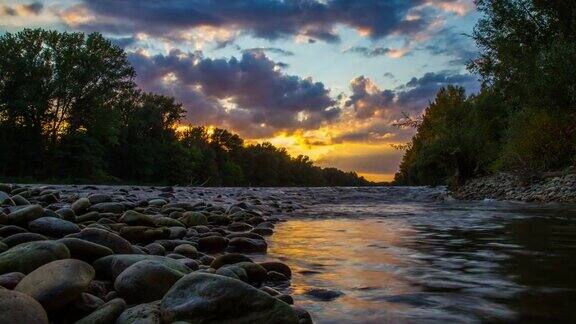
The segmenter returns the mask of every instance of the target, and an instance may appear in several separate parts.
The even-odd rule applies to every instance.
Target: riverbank
[[[297,206],[272,192],[260,192],[249,189],[149,187],[77,186],[36,186],[0,185],[0,318],[7,323],[131,323],[136,322],[159,323],[179,321],[208,322],[239,321],[247,322],[312,323],[308,311],[293,305],[293,298],[285,292],[292,275],[291,269],[282,262],[254,262],[256,258],[266,254],[268,245],[265,237],[272,235],[276,223],[282,220],[276,216],[292,212]]]
[[[537,181],[533,181],[528,184],[524,183],[519,177],[509,174],[501,174],[483,177],[471,180],[462,186],[451,192],[451,194],[454,198],[464,200],[480,200],[485,199],[508,200],[531,202],[541,202],[576,203],[576,174],[572,173],[558,175],[545,177]]]

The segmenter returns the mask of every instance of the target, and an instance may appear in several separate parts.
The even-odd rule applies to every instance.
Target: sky
[[[470,36],[478,17],[473,0],[121,0],[54,0],[48,1],[0,0],[0,34],[38,27],[66,31],[99,32],[124,49],[137,74],[136,83],[144,90],[175,97],[187,109],[183,123],[227,128],[241,135],[250,143],[267,141],[285,148],[293,155],[306,154],[319,165],[336,167],[346,171],[354,171],[375,182],[392,180],[404,153],[393,145],[408,143],[414,131],[393,126],[405,115],[419,116],[441,87],[451,84],[465,87],[469,94],[479,91],[478,78],[466,71],[466,64],[477,55],[478,50]]]

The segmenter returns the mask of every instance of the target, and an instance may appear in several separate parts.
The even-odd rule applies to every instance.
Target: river
[[[275,228],[275,233],[269,240],[268,259],[281,260],[292,267],[294,274],[290,285],[285,288],[294,298],[297,304],[308,310],[316,323],[413,323],[576,322],[576,210],[575,206],[545,205],[492,201],[464,202],[442,199],[442,188],[394,188],[341,189],[331,188],[289,190],[286,196],[296,200],[299,208]]]

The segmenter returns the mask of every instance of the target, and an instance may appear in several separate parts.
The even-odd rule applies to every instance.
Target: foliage
[[[569,0],[550,1],[534,0],[477,0],[478,10],[483,14],[476,27],[473,35],[482,52],[478,58],[469,64],[470,70],[481,77],[483,87],[480,94],[467,98],[462,97],[449,88],[440,90],[435,101],[427,108],[420,125],[415,125],[418,132],[409,144],[396,179],[399,184],[457,184],[469,178],[496,171],[535,173],[561,169],[574,165],[576,156],[576,63],[576,2]]]
[[[63,33],[38,29],[28,29],[15,34],[9,33],[0,36],[0,137],[0,178],[10,179],[19,178],[52,180],[56,178],[66,182],[117,182],[193,185],[237,185],[279,186],[370,185],[364,178],[332,168],[324,169],[317,167],[306,157],[292,157],[283,149],[277,148],[268,143],[248,145],[237,135],[226,130],[190,126],[180,133],[176,130],[184,114],[183,107],[172,98],[138,90],[133,81],[135,72],[128,62],[125,53],[99,34]]]

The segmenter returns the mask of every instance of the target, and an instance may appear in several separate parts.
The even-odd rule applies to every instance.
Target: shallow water
[[[269,241],[268,258],[282,260],[291,266],[294,272],[290,287],[285,288],[294,296],[297,304],[307,309],[316,323],[390,323],[563,322],[576,322],[576,208],[570,206],[538,205],[498,202],[468,202],[440,201],[436,198],[439,191],[425,188],[379,188],[375,189],[316,189],[296,190],[290,194],[302,208],[278,225]],[[313,288],[323,288],[343,293],[331,300],[321,300],[306,293]]]

